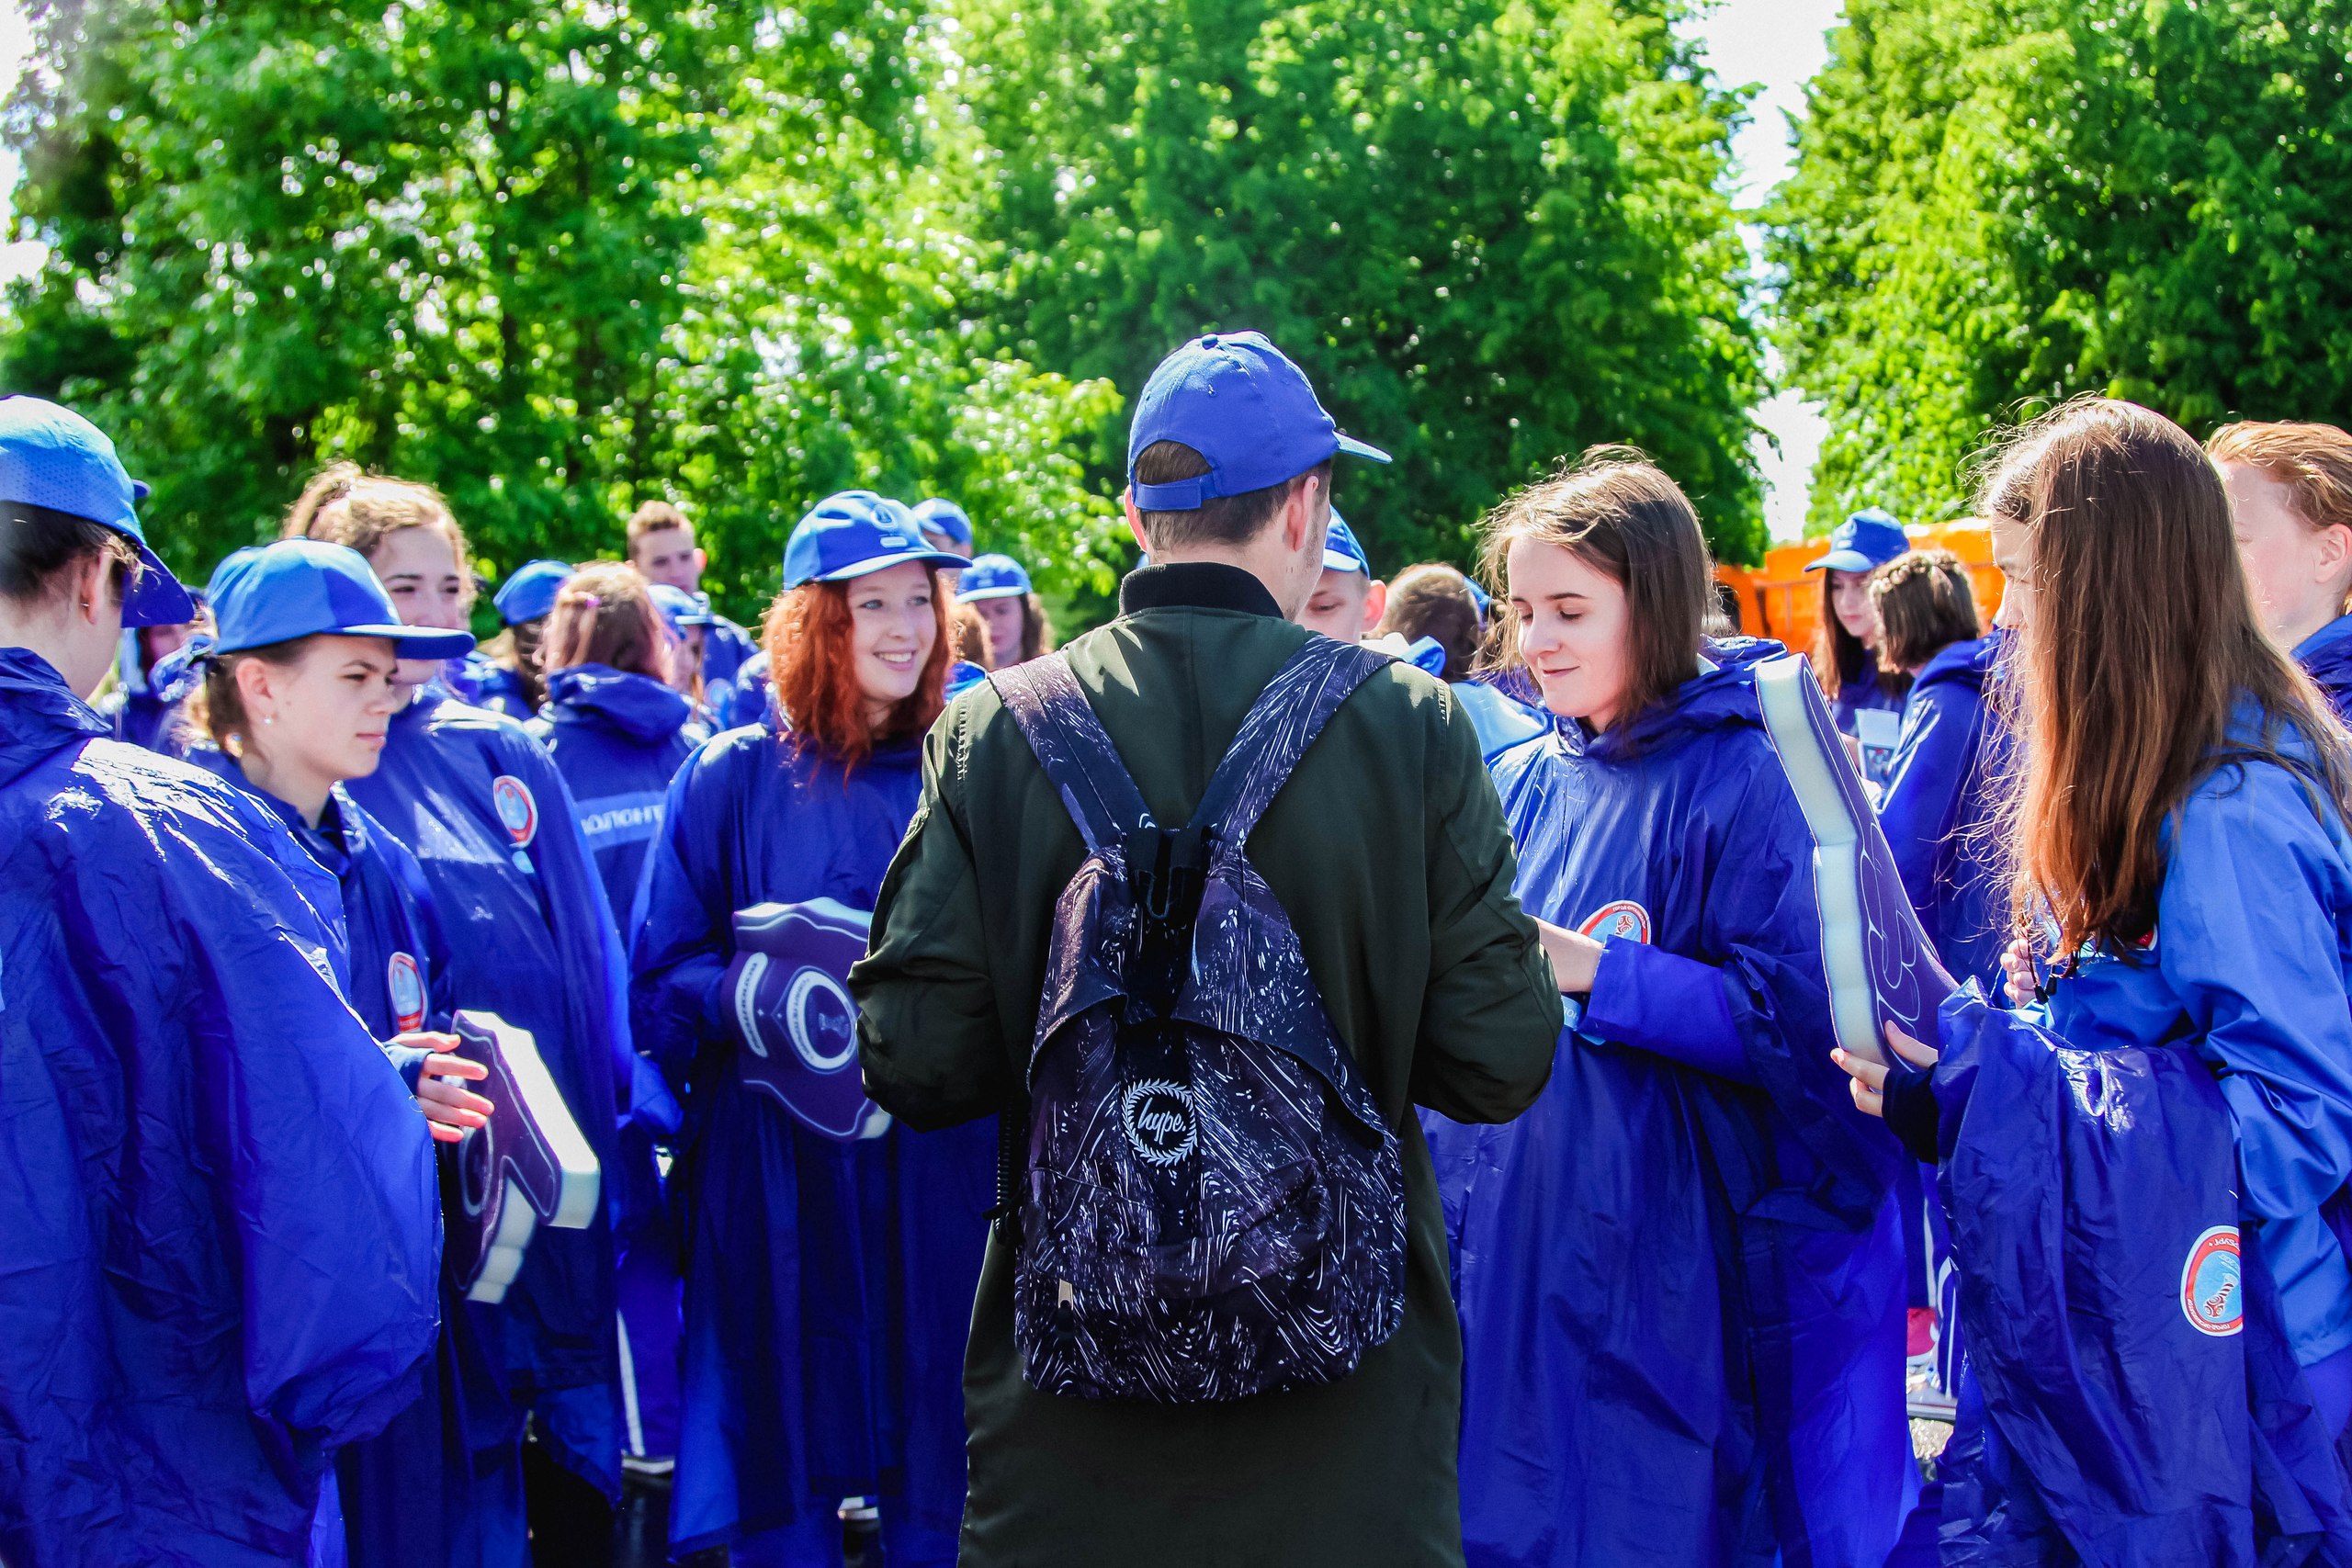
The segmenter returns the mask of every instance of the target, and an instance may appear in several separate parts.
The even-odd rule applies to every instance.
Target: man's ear
[[[707,551],[698,546],[695,552],[695,570],[697,577],[707,570],[708,560]]]
[[[2352,561],[2352,529],[2337,524],[2321,532],[2318,538],[2318,564],[2322,580],[2333,579],[2342,573]]]
[[[1387,583],[1374,578],[1370,583],[1364,604],[1363,633],[1367,637],[1373,634],[1384,616],[1388,594]]]
[[[1311,538],[1319,547],[1328,528],[1328,504],[1318,479],[1309,476],[1290,488],[1284,502],[1283,541],[1287,553],[1305,554]]]
[[[1147,556],[1151,553],[1152,547],[1143,529],[1138,510],[1133,502],[1131,489],[1122,491],[1121,501],[1125,519],[1131,534],[1140,550]]]

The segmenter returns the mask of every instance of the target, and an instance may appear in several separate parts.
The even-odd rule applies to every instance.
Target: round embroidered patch
[[[1193,1093],[1187,1087],[1167,1080],[1144,1078],[1128,1086],[1121,1098],[1122,1117],[1128,1140],[1144,1160],[1156,1166],[1171,1168],[1192,1153],[1197,1140]]]
[[[2198,1331],[2213,1337],[2238,1335],[2243,1325],[2241,1293],[2240,1235],[2235,1225],[2217,1225],[2205,1230],[2193,1244],[2183,1269],[2180,1296],[2184,1314]]]
[[[527,847],[535,838],[537,823],[536,802],[527,785],[513,775],[499,775],[492,782],[493,803],[500,821],[505,827],[517,848]]]
[[[425,1010],[425,996],[420,970],[415,959],[406,953],[396,951],[390,954],[388,964],[387,980],[389,999],[397,1027],[403,1032],[421,1029]]]
[[[1636,901],[1621,898],[1604,905],[1577,927],[1579,933],[1596,939],[1611,937],[1647,944],[1651,940],[1651,921],[1647,911]]]

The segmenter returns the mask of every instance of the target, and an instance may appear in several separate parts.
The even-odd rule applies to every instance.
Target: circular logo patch
[[[1637,902],[1627,898],[1608,903],[1593,913],[1577,928],[1580,934],[1598,939],[1611,937],[1647,944],[1651,939],[1651,921],[1646,910]]]
[[[835,1073],[851,1062],[855,1053],[854,1026],[855,1010],[841,983],[830,973],[806,965],[795,973],[788,985],[783,1011],[795,1050],[809,1069],[820,1073]]]
[[[387,978],[389,998],[397,1028],[404,1032],[421,1029],[425,1010],[425,995],[419,967],[414,958],[406,953],[395,951],[389,959]]]
[[[2235,1225],[2217,1225],[2205,1230],[2192,1246],[2184,1266],[2180,1292],[2181,1306],[2190,1324],[2200,1333],[2212,1337],[2232,1337],[2242,1330],[2240,1235]]]
[[[500,775],[492,781],[492,791],[498,818],[508,831],[517,848],[528,847],[536,835],[537,814],[535,799],[526,784],[514,775]]]
[[[1197,1140],[1193,1094],[1187,1087],[1165,1079],[1138,1080],[1125,1090],[1121,1103],[1123,1121],[1129,1142],[1148,1163],[1165,1168],[1179,1164],[1193,1151]]]

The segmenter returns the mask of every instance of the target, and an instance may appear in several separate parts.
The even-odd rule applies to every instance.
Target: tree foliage
[[[790,9],[619,0],[47,0],[35,70],[9,108],[7,136],[26,155],[18,231],[51,243],[48,266],[12,289],[0,361],[11,387],[64,397],[108,428],[155,492],[147,512],[175,564],[192,570],[268,530],[310,469],[340,456],[440,484],[490,565],[616,552],[619,514],[654,493],[685,502],[714,553],[722,602],[745,614],[774,586],[782,538],[810,501],[845,485],[955,497],[1057,592],[1101,595],[1130,556],[1115,504],[1127,394],[1174,342],[1213,324],[1262,325],[1300,355],[1342,421],[1398,452],[1393,474],[1351,476],[1348,497],[1385,563],[1445,549],[1502,490],[1594,440],[1641,442],[1693,490],[1721,546],[1747,556],[1761,538],[1746,414],[1758,374],[1720,179],[1737,100],[1704,85],[1667,27],[1668,2],[1428,0],[1381,8],[1234,0],[943,0],[935,6],[809,0]]]
[[[2091,391],[2143,401],[2200,434],[2230,417],[2352,419],[2352,277],[2338,265],[2352,236],[2352,106],[2345,85],[2352,3],[2336,0],[1849,0],[1828,67],[1812,86],[1794,174],[1777,197],[1770,253],[1787,274],[1779,306],[1781,343],[1793,384],[1826,406],[1832,428],[1815,482],[1816,520],[1875,501],[1920,522],[1960,513],[1968,504],[1967,464],[1993,427],[2038,403]]]

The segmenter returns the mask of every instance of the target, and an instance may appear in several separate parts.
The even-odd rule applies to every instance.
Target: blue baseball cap
[[[515,569],[494,594],[493,603],[504,626],[514,626],[543,618],[552,611],[563,583],[574,573],[572,564],[554,559],[536,559]]]
[[[298,537],[238,550],[213,574],[209,593],[216,626],[210,651],[232,653],[319,634],[382,637],[393,642],[396,658],[435,660],[462,655],[475,646],[468,632],[405,626],[365,558],[345,546]]]
[[[151,493],[147,485],[130,479],[109,438],[81,415],[55,403],[28,395],[0,396],[0,500],[96,521],[131,542],[142,567],[122,606],[125,626],[185,624],[196,619],[196,606],[186,588],[152,550],[137,516],[134,504]]]
[[[1010,556],[987,553],[975,558],[962,570],[956,596],[957,604],[993,599],[1024,596],[1032,592],[1032,582],[1024,569]]]
[[[1361,544],[1340,513],[1334,507],[1330,513],[1323,558],[1323,570],[1345,572],[1360,572],[1369,579],[1371,575],[1368,558]]]
[[[1475,578],[1465,573],[1463,580],[1476,607],[1480,618],[1483,622],[1491,613],[1491,596]]]
[[[914,521],[922,531],[947,538],[953,542],[967,547],[974,543],[975,534],[973,524],[964,510],[953,501],[933,497],[920,502],[911,509]]]
[[[1883,508],[1871,507],[1853,513],[1829,535],[1830,552],[1805,565],[1806,572],[1826,570],[1867,573],[1905,553],[1912,546],[1898,521]]]
[[[809,510],[793,530],[785,550],[783,587],[788,590],[808,582],[842,581],[909,562],[956,569],[967,565],[963,557],[933,550],[923,542],[908,508],[868,491],[847,491],[830,496]]]
[[[689,592],[666,583],[657,583],[650,586],[652,602],[674,633],[682,635],[685,627],[695,626],[707,626],[714,623],[715,617],[709,609],[707,596]]]
[[[1209,333],[1177,349],[1158,366],[1137,401],[1131,429],[1126,469],[1133,502],[1140,512],[1195,511],[1210,499],[1245,493],[1284,482],[1341,452],[1386,464],[1389,455],[1339,433],[1303,372],[1261,333]],[[1193,448],[1211,467],[1206,475],[1161,485],[1136,484],[1134,467],[1142,451],[1164,440]]]

